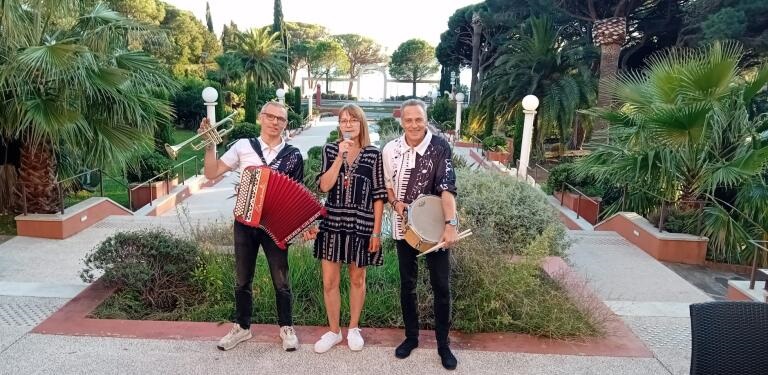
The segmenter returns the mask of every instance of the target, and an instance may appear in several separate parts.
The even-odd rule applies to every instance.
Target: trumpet
[[[170,158],[176,159],[180,149],[202,137],[202,140],[192,145],[193,150],[200,150],[211,144],[215,145],[221,143],[223,137],[233,129],[233,127],[225,129],[218,129],[218,127],[227,122],[231,122],[234,124],[233,117],[237,114],[235,112],[213,125],[204,133],[197,134],[189,139],[176,145],[165,144],[165,149]]]

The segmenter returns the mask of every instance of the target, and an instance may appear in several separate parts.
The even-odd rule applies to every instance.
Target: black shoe
[[[457,360],[456,358],[448,347],[444,347],[442,348],[438,348],[438,353],[441,359],[442,364],[445,369],[450,370],[454,370],[457,366]]]
[[[408,357],[414,349],[418,347],[418,340],[406,338],[396,349],[395,352],[395,356],[398,358],[403,359]]]

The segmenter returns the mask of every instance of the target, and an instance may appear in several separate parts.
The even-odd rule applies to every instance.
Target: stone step
[[[759,268],[756,273],[755,278],[756,276],[756,280],[768,280],[768,268]]]

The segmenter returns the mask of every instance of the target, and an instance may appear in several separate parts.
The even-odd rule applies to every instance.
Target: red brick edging
[[[471,334],[451,332],[452,346],[457,349],[503,352],[519,352],[544,354],[629,357],[654,357],[651,353],[626,325],[605,306],[585,285],[582,279],[570,269],[562,259],[557,257],[549,257],[544,260],[542,267],[544,271],[563,284],[570,292],[578,295],[577,301],[587,301],[602,314],[609,317],[605,325],[606,337],[581,340],[556,340],[508,332]],[[201,322],[145,321],[98,319],[87,318],[88,314],[114,292],[98,280],[31,331],[35,333],[42,334],[155,339],[169,339],[215,341],[227,333],[230,328],[229,324]],[[396,347],[403,339],[403,330],[390,328],[363,328],[363,334],[368,346]],[[253,341],[278,344],[277,329],[275,325],[252,324]],[[304,343],[311,342],[327,331],[327,327],[309,326],[297,326],[295,330]],[[419,347],[436,348],[433,331],[421,331]]]

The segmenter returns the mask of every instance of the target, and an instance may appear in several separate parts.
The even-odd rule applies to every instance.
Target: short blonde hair
[[[362,109],[358,106],[354,104],[346,104],[340,109],[339,114],[339,120],[343,113],[347,113],[351,117],[357,119],[360,123],[360,132],[358,138],[359,147],[363,148],[371,145],[369,132],[366,115]],[[340,132],[339,137],[339,141],[343,140]]]

